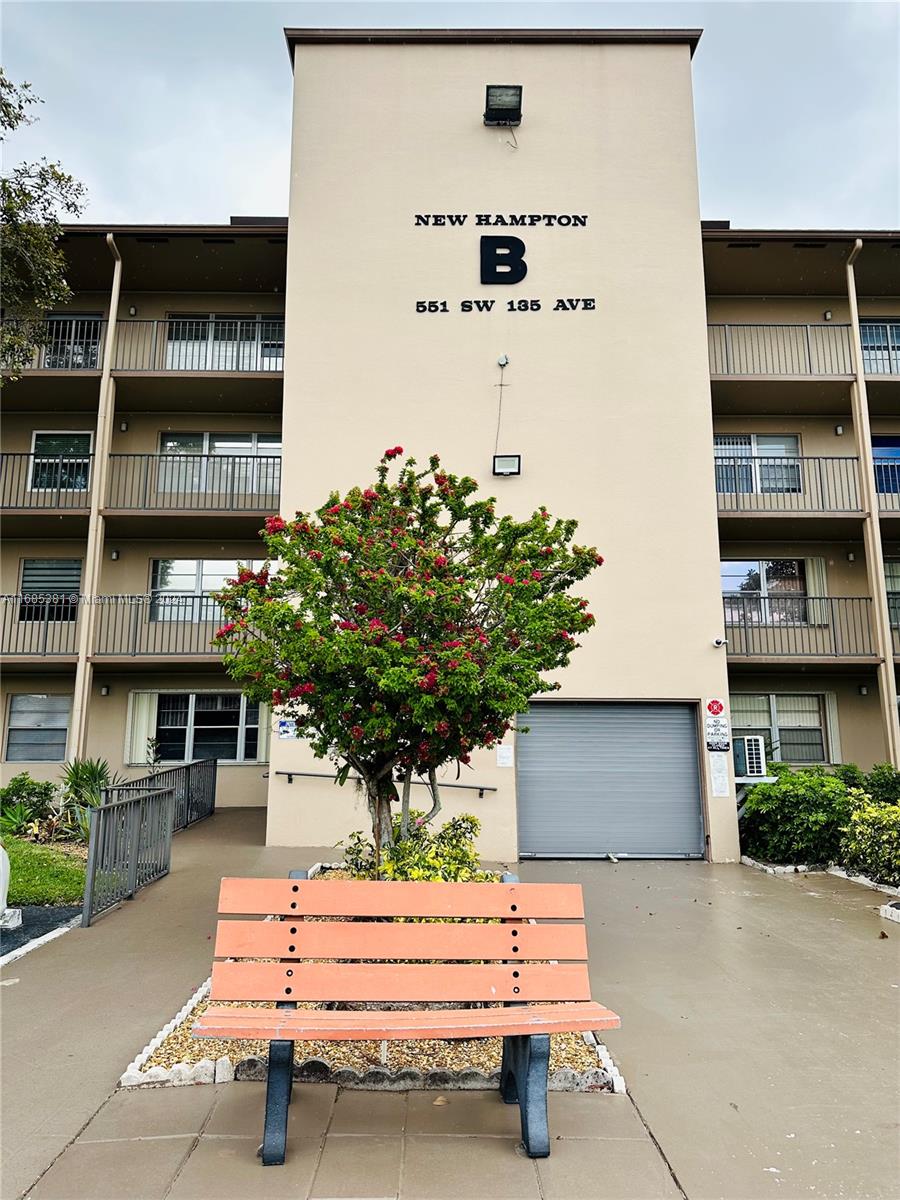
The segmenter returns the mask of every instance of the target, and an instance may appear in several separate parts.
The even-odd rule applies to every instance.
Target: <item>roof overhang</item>
[[[863,241],[863,250],[855,264],[857,294],[866,297],[897,296],[900,290],[900,231],[863,231],[703,229],[702,233],[707,295],[743,295],[767,296],[842,295],[846,292],[846,261],[857,239]]]

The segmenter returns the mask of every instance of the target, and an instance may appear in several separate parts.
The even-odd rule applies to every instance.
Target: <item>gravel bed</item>
[[[0,932],[0,954],[4,955],[13,951],[71,921],[82,912],[81,906],[57,905],[21,905],[23,923],[15,929],[5,929]]]
[[[502,1038],[402,1041],[387,1041],[384,1057],[381,1041],[295,1042],[295,1062],[300,1063],[312,1058],[321,1058],[334,1069],[346,1067],[362,1072],[372,1067],[383,1067],[392,1072],[405,1068],[426,1072],[434,1070],[461,1071],[474,1068],[487,1075],[500,1069]],[[205,1059],[229,1058],[233,1064],[252,1057],[267,1058],[268,1041],[192,1038],[191,1025],[208,1006],[208,1001],[201,1001],[142,1065],[143,1072],[155,1066],[170,1068],[177,1063],[193,1064]],[[581,1073],[597,1066],[596,1050],[586,1044],[580,1033],[551,1034],[550,1072],[566,1067]],[[274,1004],[225,1004],[221,1007],[247,1007],[274,1008]],[[316,1005],[300,1004],[299,1008],[314,1008]]]

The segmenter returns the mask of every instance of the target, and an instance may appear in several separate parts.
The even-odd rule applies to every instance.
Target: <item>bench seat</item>
[[[210,1007],[200,1016],[193,1028],[194,1037],[310,1041],[430,1039],[462,1039],[556,1033],[619,1028],[619,1017],[595,1001],[579,1003],[514,1007],[407,1011],[385,1010],[352,1011],[259,1009],[255,1008]]]

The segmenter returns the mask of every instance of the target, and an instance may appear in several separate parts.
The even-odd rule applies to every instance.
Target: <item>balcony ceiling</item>
[[[862,297],[898,297],[900,290],[900,232],[855,233],[851,232],[707,230],[702,234],[707,295],[795,296],[814,295],[834,297],[846,294],[845,263],[857,236],[863,239],[863,249],[856,261],[857,292]]]
[[[69,263],[68,280],[74,291],[110,291],[114,261],[106,242],[106,233],[112,232],[123,261],[123,291],[221,291],[284,294],[286,270],[286,224],[273,225],[188,227],[162,226],[68,226],[61,244]]]

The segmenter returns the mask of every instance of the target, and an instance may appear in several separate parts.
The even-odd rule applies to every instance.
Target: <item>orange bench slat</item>
[[[219,913],[248,915],[393,917],[400,916],[447,918],[556,919],[584,919],[582,886],[572,884],[445,883],[323,880],[300,881],[225,877],[222,881],[219,900]]]
[[[618,1028],[621,1022],[616,1014],[594,1002],[583,1003],[484,1009],[447,1010],[343,1012],[339,1011],[220,1008],[212,1006],[203,1013],[193,1027],[194,1037],[275,1040],[349,1040],[452,1039],[610,1029]]]
[[[506,923],[501,925],[393,923],[369,921],[296,921],[223,920],[218,924],[214,956],[221,958],[333,959],[509,960],[587,960],[587,945],[584,925]]]
[[[310,963],[285,964],[243,961],[226,961],[213,964],[210,998],[214,1000],[249,1001],[463,1001],[590,1001],[588,969],[584,963],[458,964]],[[387,890],[394,885],[379,885]]]

